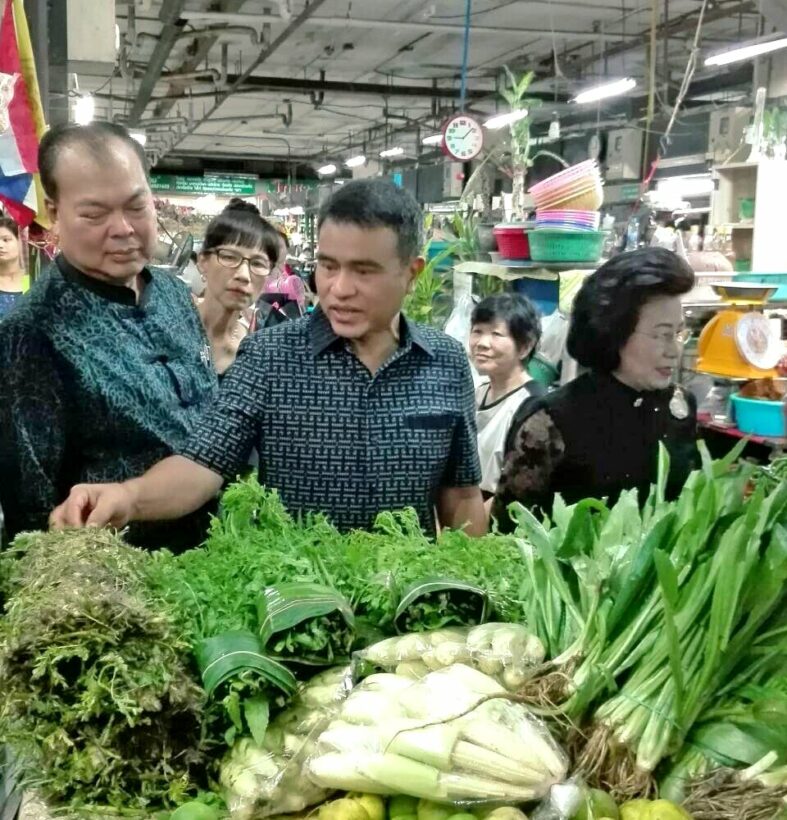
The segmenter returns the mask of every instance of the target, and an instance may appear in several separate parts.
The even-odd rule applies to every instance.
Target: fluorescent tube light
[[[585,104],[595,102],[610,97],[621,95],[633,89],[636,85],[636,81],[632,78],[625,78],[625,79],[603,84],[589,89],[576,95],[573,101],[578,104]]]
[[[404,148],[400,146],[397,146],[381,151],[379,155],[382,158],[389,158],[398,156],[402,156],[404,153]]]
[[[443,141],[443,137],[442,133],[430,135],[422,139],[422,144],[427,145],[440,145]]]
[[[327,164],[317,169],[317,173],[322,176],[335,174],[337,170],[336,164]]]
[[[144,147],[147,142],[147,137],[145,131],[130,131],[129,134],[134,140]]]
[[[75,104],[74,117],[75,122],[80,125],[88,125],[93,121],[95,113],[95,101],[92,95],[86,94],[78,97]]]
[[[713,180],[709,174],[703,174],[699,175],[684,175],[662,179],[657,182],[657,191],[661,194],[666,194],[674,196],[687,198],[707,195],[713,192],[715,188]]]
[[[720,66],[753,58],[765,54],[782,49],[787,47],[787,38],[779,38],[781,39],[772,40],[765,42],[758,42],[740,46],[708,57],[705,61],[704,66]]]
[[[528,109],[519,109],[519,110],[508,112],[491,117],[484,122],[484,126],[489,129],[495,130],[514,123],[528,117]]]
[[[366,159],[365,155],[356,155],[346,160],[345,165],[349,168],[353,168],[361,166],[366,163]]]

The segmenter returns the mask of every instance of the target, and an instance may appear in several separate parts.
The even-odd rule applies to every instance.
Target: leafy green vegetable
[[[77,532],[27,534],[16,539],[13,549],[1,556],[4,593],[9,597],[4,618],[0,618],[0,741],[10,743],[26,763],[24,767],[47,798],[75,806],[92,803],[127,809],[178,804],[203,781],[207,759],[200,734],[205,695],[188,670],[189,646],[181,640],[173,622],[145,589],[143,570],[148,554],[130,547],[106,532],[91,529]]]
[[[259,601],[260,633],[264,644],[280,657],[307,664],[329,665],[348,660],[354,639],[354,615],[348,602],[336,591],[323,585],[300,582],[293,582],[266,587]]]
[[[436,630],[448,626],[474,626],[484,622],[487,615],[487,596],[483,590],[473,585],[450,579],[430,579],[411,585],[405,592],[397,608],[395,619],[396,629],[401,633]]]

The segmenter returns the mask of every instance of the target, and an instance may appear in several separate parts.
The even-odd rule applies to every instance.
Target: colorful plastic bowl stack
[[[536,222],[536,229],[562,229],[588,231],[595,231],[599,228],[601,214],[597,211],[592,211],[565,209],[537,211]]]
[[[536,205],[536,229],[531,235],[531,256],[534,261],[548,263],[565,263],[570,262],[595,263],[601,256],[605,236],[599,229],[601,216],[599,210],[603,202],[603,183],[597,163],[593,160],[588,160],[564,170],[533,186],[530,191]]]
[[[603,183],[596,160],[587,160],[557,173],[532,187],[529,193],[533,196],[537,212],[558,210],[597,211],[603,203]]]

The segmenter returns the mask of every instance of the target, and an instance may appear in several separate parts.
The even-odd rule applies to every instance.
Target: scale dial
[[[463,162],[470,161],[479,155],[483,147],[484,136],[481,124],[472,117],[466,114],[458,114],[451,117],[445,124],[443,130],[443,145],[447,154],[456,160]]]

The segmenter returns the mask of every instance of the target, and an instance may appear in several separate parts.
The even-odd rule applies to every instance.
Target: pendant
[[[677,386],[669,403],[669,409],[673,417],[679,420],[683,420],[687,418],[689,414],[689,408],[687,400],[683,390]]]

